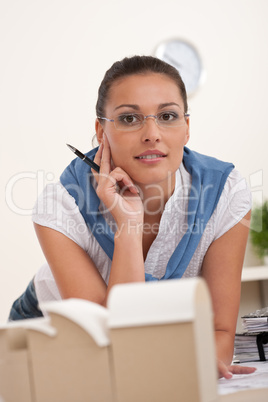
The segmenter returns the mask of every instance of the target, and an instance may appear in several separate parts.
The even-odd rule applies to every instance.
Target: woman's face
[[[101,124],[96,120],[96,130],[99,143],[105,132],[110,146],[113,164],[120,167],[127,172],[134,182],[141,185],[159,183],[165,180],[178,169],[183,157],[183,148],[189,139],[189,119],[180,127],[161,127],[157,125],[154,118],[148,118],[140,129],[133,131],[120,131],[115,128],[114,123],[103,120]],[[132,75],[121,79],[115,82],[110,89],[105,111],[105,118],[113,119],[119,115],[141,113],[145,115],[156,115],[162,112],[170,112],[182,115],[187,112],[184,108],[183,101],[177,86],[168,76],[156,73],[149,73],[142,75]],[[143,153],[148,151],[153,154],[149,157],[143,157]]]

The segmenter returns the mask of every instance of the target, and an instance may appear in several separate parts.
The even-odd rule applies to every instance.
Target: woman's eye
[[[138,115],[131,114],[123,115],[118,116],[118,120],[120,123],[121,124],[131,125],[140,122],[140,119]]]
[[[179,118],[178,114],[174,112],[164,112],[160,114],[158,118],[160,120],[168,122],[176,120]]]

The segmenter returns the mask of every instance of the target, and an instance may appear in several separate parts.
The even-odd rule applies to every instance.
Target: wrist
[[[129,220],[117,226],[117,229],[114,236],[115,239],[126,237],[127,238],[132,237],[141,238],[142,240],[143,232],[143,222],[137,222],[137,221],[133,219],[134,220]]]
[[[234,338],[228,331],[216,330],[215,332],[216,346],[217,358],[225,364],[227,365],[231,364],[233,356],[234,348]]]

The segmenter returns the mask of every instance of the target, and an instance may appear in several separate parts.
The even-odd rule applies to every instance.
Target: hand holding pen
[[[119,167],[112,169],[111,166],[111,158],[110,147],[107,138],[104,137],[103,143],[101,143],[93,161],[75,148],[69,145],[68,146],[71,150],[94,170],[93,173],[98,184],[97,191],[98,196],[104,203],[114,217],[119,227],[128,220],[130,219],[134,221],[143,221],[143,207],[138,190],[127,173]]]
[[[116,222],[118,227],[123,227],[131,219],[132,222],[143,222],[143,205],[137,188],[130,177],[122,168],[118,167],[112,169],[111,164],[111,152],[109,143],[107,138],[104,134],[103,142],[100,146],[94,160],[96,163],[100,165],[100,176],[93,173],[98,183],[97,193],[99,197],[110,211],[112,214]]]

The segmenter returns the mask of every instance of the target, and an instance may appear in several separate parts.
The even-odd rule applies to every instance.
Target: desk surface
[[[255,396],[254,390],[256,390],[256,395],[259,391],[259,393],[266,397],[266,402],[268,399],[268,361],[262,362],[254,362],[244,363],[240,365],[247,366],[256,367],[257,369],[254,373],[247,375],[233,375],[232,379],[228,380],[222,378],[218,380],[218,391],[219,395],[224,396],[219,401],[239,401],[240,392],[244,397],[244,399],[248,392],[248,396],[254,397],[254,400],[259,401]]]

